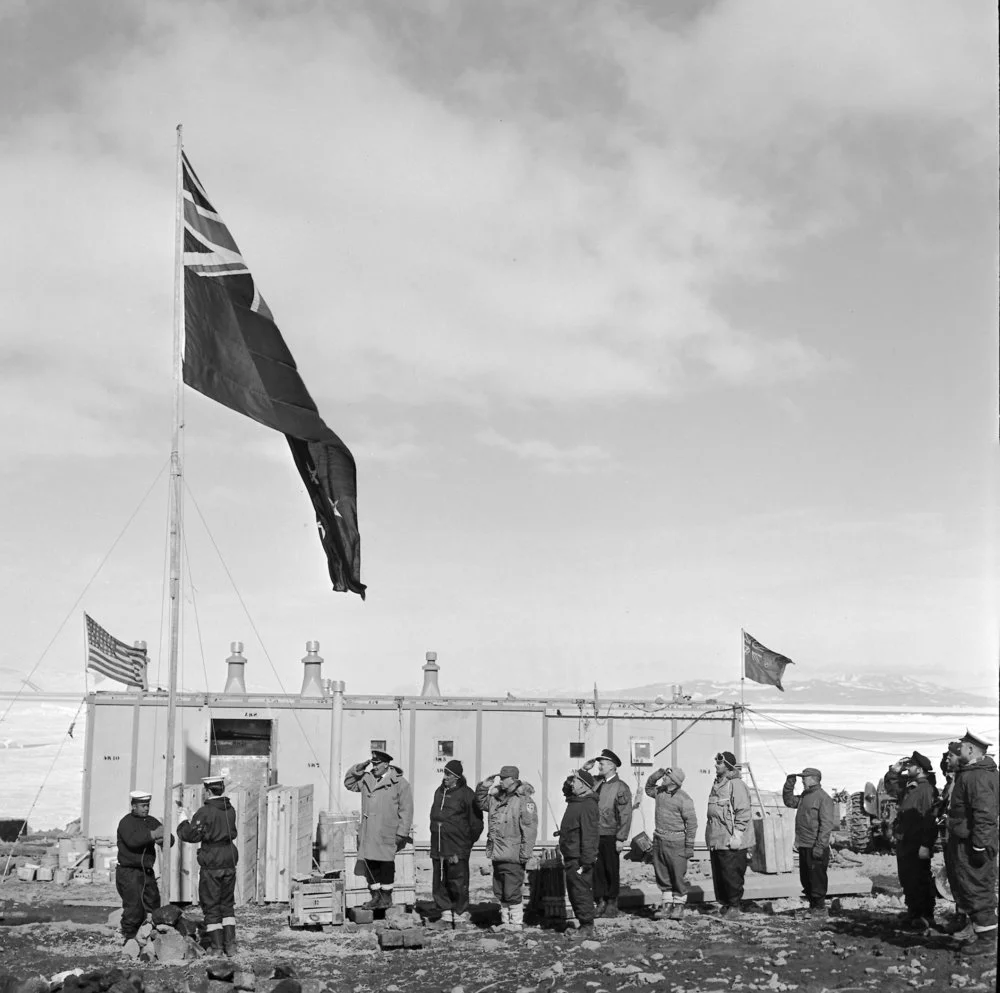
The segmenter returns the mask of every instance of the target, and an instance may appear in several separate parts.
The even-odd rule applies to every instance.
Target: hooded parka
[[[488,837],[486,852],[488,858],[495,862],[510,862],[524,864],[530,860],[537,835],[538,825],[537,808],[532,799],[534,789],[530,784],[518,781],[511,792],[500,790],[492,792],[491,782],[487,779],[476,788],[476,801],[480,809],[489,814]]]
[[[483,832],[484,826],[482,813],[476,801],[475,792],[468,786],[465,777],[459,777],[455,786],[449,789],[442,783],[435,792],[430,813],[430,858],[435,859],[457,856],[462,859],[468,859],[472,848]]]

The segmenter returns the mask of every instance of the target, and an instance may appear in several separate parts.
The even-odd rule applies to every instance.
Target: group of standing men
[[[935,927],[936,888],[930,862],[937,847],[943,851],[945,871],[958,914],[950,930],[969,954],[995,954],[998,927],[996,898],[1000,777],[994,759],[986,753],[991,744],[967,731],[961,740],[950,742],[939,763],[945,782],[939,791],[930,759],[916,751],[890,766],[884,780],[886,788],[897,799],[897,814],[894,829],[898,877],[904,892],[906,908],[901,925],[916,932]]]

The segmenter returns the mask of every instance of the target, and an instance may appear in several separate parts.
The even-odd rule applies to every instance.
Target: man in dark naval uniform
[[[237,951],[234,899],[238,852],[234,842],[237,836],[235,810],[224,793],[225,785],[223,776],[209,776],[202,779],[204,787],[204,802],[192,817],[181,808],[177,834],[181,840],[188,843],[200,843],[198,862],[200,867],[199,900],[205,919],[206,931],[211,939],[213,950],[232,957]]]
[[[120,820],[117,831],[117,851],[116,888],[122,900],[121,932],[125,942],[135,937],[146,916],[162,906],[154,871],[157,846],[163,844],[164,830],[160,821],[149,815],[151,793],[142,789],[130,792],[130,812]],[[169,843],[175,843],[172,835]]]

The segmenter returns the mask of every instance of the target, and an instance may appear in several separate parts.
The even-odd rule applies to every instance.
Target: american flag
[[[146,667],[147,657],[145,649],[131,647],[113,637],[89,616],[85,614],[87,636],[88,658],[87,667],[111,679],[143,689],[147,689],[146,678]]]

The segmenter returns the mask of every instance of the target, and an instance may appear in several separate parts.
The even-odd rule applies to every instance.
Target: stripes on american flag
[[[146,667],[147,657],[145,649],[131,647],[113,637],[85,613],[87,638],[88,658],[87,667],[111,679],[146,690]]]

